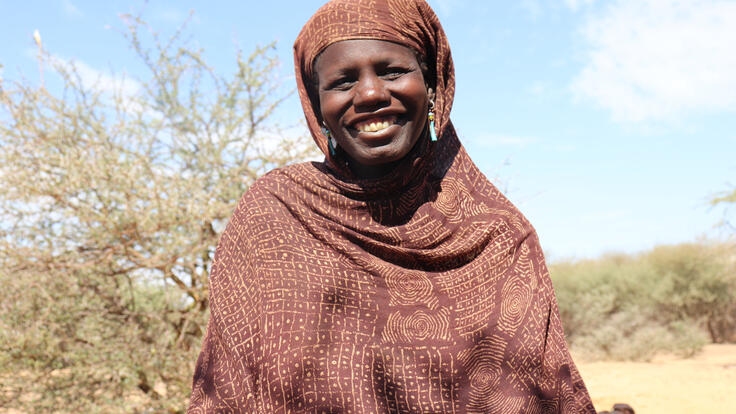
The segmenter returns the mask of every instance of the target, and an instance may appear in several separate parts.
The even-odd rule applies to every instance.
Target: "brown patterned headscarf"
[[[309,128],[318,146],[326,156],[330,157],[326,139],[322,133],[310,92],[315,75],[313,66],[316,58],[328,46],[341,40],[364,39],[385,40],[404,45],[421,54],[430,68],[430,73],[436,75],[435,93],[436,134],[439,138],[450,125],[450,114],[455,90],[454,69],[448,42],[439,20],[432,9],[424,1],[388,0],[340,0],[329,2],[319,9],[305,25],[294,44],[295,67],[298,90]]]
[[[428,145],[427,136],[419,139],[415,157],[408,157],[386,177],[370,182],[349,176],[330,162],[301,163],[275,170],[258,179],[241,199],[220,240],[210,274],[210,318],[194,377],[189,413],[456,413],[596,413],[568,351],[552,286],[537,235],[528,221],[476,167],[458,140],[449,118],[454,89],[452,62],[447,42],[436,16],[423,0],[334,0],[320,9],[305,27],[295,44],[297,82],[309,127],[319,147],[330,156],[308,93],[315,57],[330,44],[340,40],[365,38],[387,40],[408,46],[423,54],[436,73],[437,142]]]

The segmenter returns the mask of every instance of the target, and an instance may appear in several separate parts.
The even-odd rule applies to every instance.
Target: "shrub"
[[[595,359],[647,360],[659,352],[670,352],[690,356],[706,343],[732,340],[736,328],[733,323],[736,300],[736,276],[732,259],[733,245],[724,244],[702,243],[658,247],[649,252],[636,255],[610,255],[594,260],[553,263],[550,268],[566,333],[572,348],[583,355]]]

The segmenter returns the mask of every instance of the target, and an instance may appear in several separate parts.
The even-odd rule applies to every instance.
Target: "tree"
[[[224,77],[206,63],[202,51],[187,47],[180,30],[168,39],[156,33],[138,16],[124,15],[125,35],[134,53],[147,68],[148,78],[125,79],[112,85],[85,80],[76,64],[61,60],[44,50],[37,35],[40,67],[61,76],[63,88],[57,92],[23,81],[0,80],[0,263],[0,283],[5,292],[0,309],[0,406],[32,411],[107,412],[182,411],[188,398],[193,368],[207,316],[208,302],[207,280],[218,237],[240,196],[256,178],[270,169],[316,155],[305,133],[286,139],[274,119],[274,112],[287,96],[275,73],[278,65],[271,46],[257,48],[248,56],[238,53],[236,73]]]

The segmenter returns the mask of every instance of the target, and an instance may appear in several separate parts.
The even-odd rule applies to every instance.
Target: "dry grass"
[[[605,362],[579,363],[578,366],[585,381],[597,410],[610,410],[613,404],[618,402],[630,404],[638,414],[659,414],[726,413],[736,412],[736,344],[727,345],[708,345],[693,358],[684,359],[668,356],[655,357],[651,362]]]

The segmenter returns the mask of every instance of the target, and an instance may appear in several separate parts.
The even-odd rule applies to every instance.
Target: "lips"
[[[385,116],[383,117],[379,117],[363,120],[356,123],[351,127],[360,132],[378,132],[388,128],[393,125],[397,122],[397,116]]]

